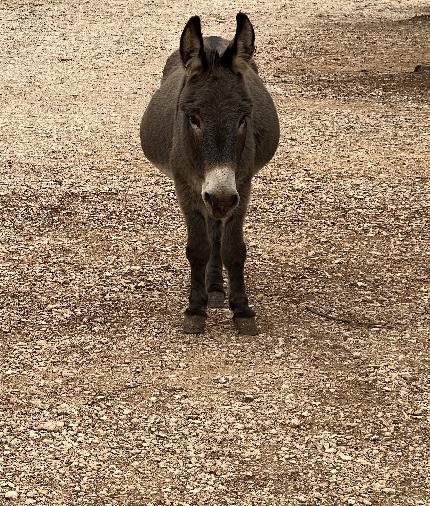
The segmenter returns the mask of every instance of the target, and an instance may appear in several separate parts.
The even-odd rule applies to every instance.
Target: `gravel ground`
[[[430,505],[429,421],[430,109],[430,72],[413,72],[416,65],[430,63],[430,13],[428,1],[314,1],[176,2],[172,7],[159,0],[43,1],[2,0],[0,8],[1,33],[0,230],[0,347],[1,369],[0,414],[0,504],[62,505],[280,506],[287,505]],[[206,34],[232,35],[237,10],[248,12],[257,32],[257,61],[281,113],[282,139],[274,161],[256,177],[246,230],[249,247],[247,282],[261,331],[258,337],[237,337],[228,310],[211,310],[205,335],[191,336],[180,333],[181,314],[185,306],[189,272],[184,252],[185,230],[170,181],[149,165],[139,149],[138,120],[157,85],[166,56],[178,45],[180,31],[191,14],[201,14]]]

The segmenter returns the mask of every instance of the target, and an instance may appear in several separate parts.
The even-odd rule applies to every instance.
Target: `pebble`
[[[49,432],[53,432],[58,431],[65,426],[63,421],[45,421],[47,422],[43,422],[36,427],[36,430],[45,430]]]
[[[74,411],[74,408],[66,403],[63,403],[58,406],[57,411],[60,414],[68,414]]]
[[[7,491],[4,496],[5,496],[6,500],[7,499],[13,500],[18,498],[18,492],[14,490],[10,490],[12,491]]]
[[[418,65],[414,68],[414,72],[430,72],[430,65],[420,64]]]
[[[393,488],[387,487],[381,488],[382,492],[392,494],[396,492],[397,491]]]
[[[227,384],[229,382],[229,378],[228,377],[220,376],[222,377],[217,377],[213,379],[214,381],[219,383],[222,384]]]
[[[295,427],[299,427],[301,424],[300,420],[296,417],[295,417],[291,419],[289,423],[291,425],[289,426]]]

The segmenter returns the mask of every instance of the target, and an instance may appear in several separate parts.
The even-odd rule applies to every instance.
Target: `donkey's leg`
[[[205,272],[210,253],[210,245],[208,239],[205,219],[201,213],[197,211],[190,211],[185,213],[185,216],[187,224],[188,238],[186,250],[186,255],[191,267],[191,288],[189,298],[189,305],[185,312],[183,327],[184,332],[189,333],[200,333],[204,331],[206,316],[206,310],[208,298],[206,289],[205,278]]]
[[[208,264],[206,270],[206,286],[208,294],[208,306],[214,308],[219,308],[224,306],[224,302],[225,294],[223,286],[222,264],[221,251],[222,222],[208,217],[207,220],[209,238],[211,245],[211,252]]]
[[[257,329],[255,319],[255,312],[249,307],[248,300],[245,289],[244,274],[244,267],[246,256],[246,248],[243,237],[243,224],[246,206],[243,202],[244,208],[238,209],[230,219],[225,223],[222,241],[222,258],[228,272],[229,280],[229,304],[232,311],[236,328],[240,334],[251,335],[257,334]]]

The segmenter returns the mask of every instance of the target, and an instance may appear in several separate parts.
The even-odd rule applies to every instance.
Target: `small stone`
[[[328,442],[323,442],[323,447],[325,452],[328,453],[333,453],[337,450],[333,447],[329,445],[331,444]]]
[[[245,394],[244,397],[244,401],[250,403],[248,402],[252,402],[255,398],[252,394]]]
[[[59,310],[60,317],[62,317],[64,319],[69,319],[72,315],[73,314],[71,310],[67,308],[61,308],[63,309]]]
[[[11,500],[17,499],[18,497],[18,492],[14,490],[10,490],[5,493],[5,498]]]
[[[360,463],[358,464],[367,465],[371,465],[371,463],[367,460],[363,458],[359,457],[360,458],[357,458],[356,462]]]
[[[418,65],[414,68],[414,72],[430,72],[430,65],[420,64]]]
[[[63,403],[58,406],[57,411],[60,414],[68,414],[74,411],[74,408],[66,403]]]
[[[301,425],[301,421],[296,417],[295,417],[291,419],[289,423],[291,425],[289,426],[295,427],[299,427]]]
[[[64,422],[62,421],[45,421],[47,422],[43,422],[36,427],[37,430],[45,430],[49,432],[53,432],[58,431],[64,427]]]

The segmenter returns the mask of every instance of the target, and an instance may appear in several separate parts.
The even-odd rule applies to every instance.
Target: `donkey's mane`
[[[231,68],[234,73],[240,73],[246,69],[249,65],[258,75],[258,70],[253,60],[247,61],[242,58],[234,58],[234,49],[231,43],[220,53],[217,48],[207,47],[204,48],[204,54],[203,67],[209,71],[222,68]]]
[[[209,69],[217,68],[223,66],[222,57],[219,53],[217,49],[206,49],[205,51],[206,61]]]

